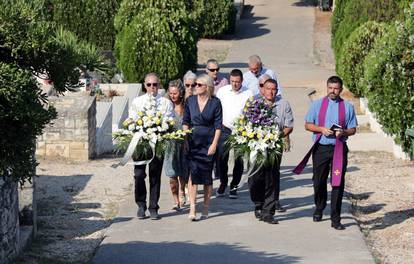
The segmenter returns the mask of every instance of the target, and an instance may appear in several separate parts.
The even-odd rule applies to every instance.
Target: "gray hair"
[[[185,75],[183,77],[183,81],[189,80],[193,80],[193,81],[197,79],[197,77],[195,73],[194,73],[190,70],[188,71],[187,71]]]
[[[146,78],[152,77],[152,76],[156,77],[159,82],[160,79],[157,73],[151,72],[147,74],[146,73],[144,80],[144,81],[148,79]]]
[[[207,59],[206,66],[209,64],[212,64],[219,65],[218,61],[215,59],[209,59],[208,61]]]
[[[250,56],[249,56],[248,60],[249,64],[257,64],[262,65],[262,63],[261,58],[257,55],[252,55]]]
[[[260,76],[259,79],[259,83],[261,81],[265,81],[269,79],[272,79],[271,76],[268,75],[268,74],[264,74]]]
[[[210,97],[211,96],[214,94],[214,80],[209,75],[205,74],[202,74],[197,77],[196,81],[201,83],[206,84],[207,88],[208,88],[207,91]]]

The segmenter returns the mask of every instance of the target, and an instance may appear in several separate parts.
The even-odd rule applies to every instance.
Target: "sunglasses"
[[[196,83],[192,83],[194,84],[185,84],[185,85],[188,89],[190,87],[194,88],[196,85]]]
[[[197,87],[202,87],[206,85],[207,84],[197,83],[196,82]]]
[[[264,87],[264,83],[260,83],[259,85],[260,87]]]
[[[158,85],[158,83],[146,83],[146,86],[149,87],[154,86],[152,87],[157,87]]]
[[[217,69],[207,69],[211,72],[218,72],[220,68],[215,68]]]

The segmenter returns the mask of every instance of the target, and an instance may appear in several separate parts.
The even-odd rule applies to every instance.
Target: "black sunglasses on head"
[[[220,68],[215,68],[217,69],[207,69],[211,72],[218,72]]]
[[[149,87],[154,86],[152,87],[157,87],[158,85],[158,83],[146,83],[146,86]]]

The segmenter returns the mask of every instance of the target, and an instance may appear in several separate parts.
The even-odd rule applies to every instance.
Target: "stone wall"
[[[52,158],[61,157],[72,160],[85,161],[96,156],[96,98],[83,93],[72,93],[65,96],[53,97],[49,97],[50,104],[54,106],[58,113],[58,117],[49,124],[44,130],[43,135],[39,136],[37,141],[36,156],[43,158]]]
[[[19,251],[19,208],[18,195],[17,184],[10,181],[6,181],[0,176],[0,263],[7,263],[13,259],[17,255]]]
[[[101,102],[97,101],[97,111],[96,118],[97,122],[96,133],[96,149],[97,147],[96,153],[98,157],[103,154],[108,153],[112,153],[113,149],[112,134],[112,102]]]

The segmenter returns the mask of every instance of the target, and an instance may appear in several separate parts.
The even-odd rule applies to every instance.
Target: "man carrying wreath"
[[[266,163],[259,168],[257,172],[252,175],[249,180],[250,193],[251,199],[255,205],[255,217],[269,224],[278,224],[278,221],[274,217],[275,211],[278,204],[280,188],[280,164],[283,153],[279,153],[272,164]],[[265,101],[266,103],[271,104],[273,108],[272,113],[272,118],[276,119],[276,122],[283,137],[287,137],[293,130],[293,126],[294,122],[293,115],[290,105],[286,100],[277,95],[278,91],[278,85],[276,80],[269,79],[264,82],[263,88],[261,90],[261,96]],[[259,98],[255,100],[262,100]]]
[[[129,110],[129,117],[135,119],[144,106],[148,100],[153,99],[155,100],[155,107],[154,111],[158,111],[167,116],[173,116],[173,105],[171,101],[157,93],[160,85],[158,75],[154,73],[148,73],[145,78],[145,84],[146,94],[145,94],[134,99]],[[158,203],[160,195],[161,177],[163,162],[163,157],[155,156],[149,164],[149,182],[150,188],[149,205],[150,219],[155,220],[161,219],[158,213],[159,208]],[[147,191],[145,180],[146,176],[146,165],[134,165],[135,191],[135,200],[138,206],[137,215],[139,219],[145,219],[147,207],[146,201]]]

